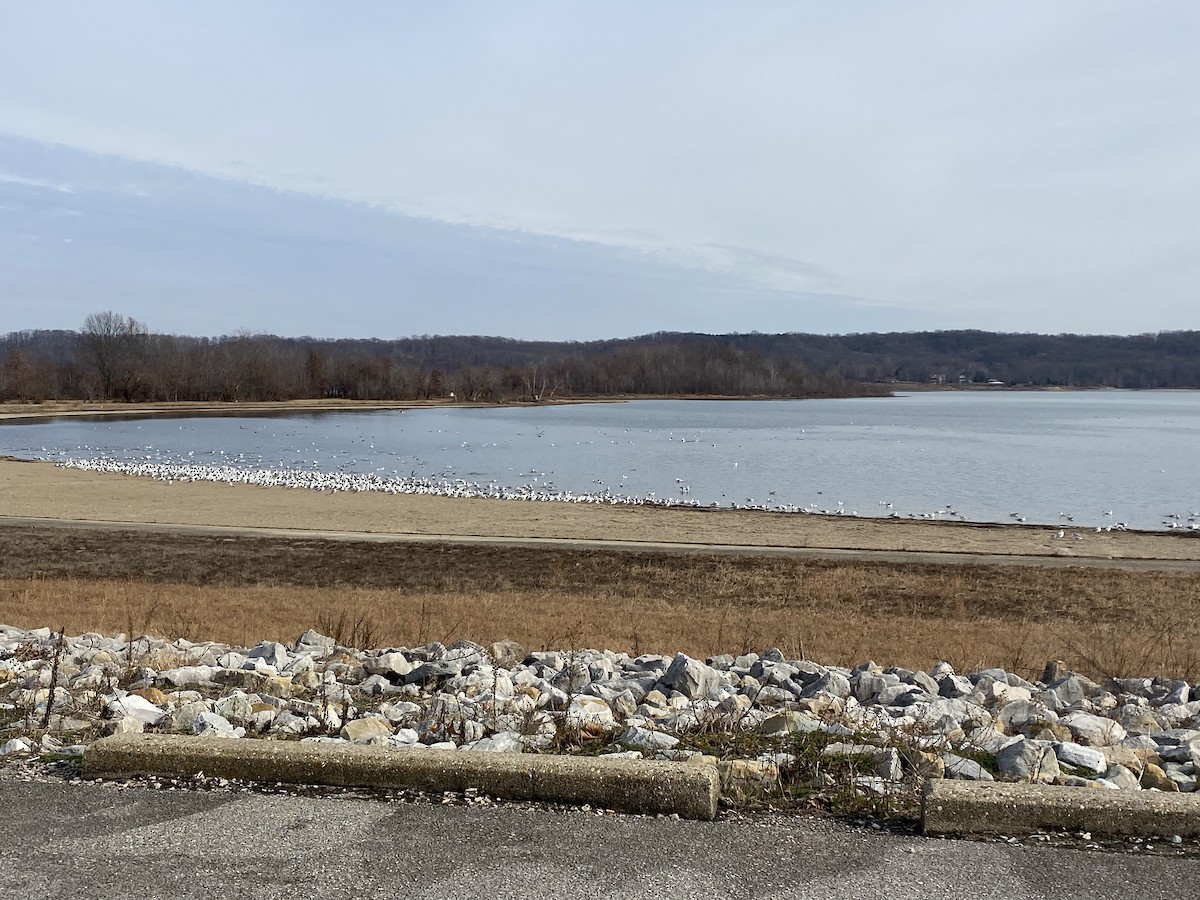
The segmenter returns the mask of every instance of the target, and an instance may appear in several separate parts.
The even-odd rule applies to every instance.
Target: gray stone
[[[885,689],[900,684],[899,676],[892,674],[877,673],[868,671],[860,671],[852,675],[850,681],[854,695],[859,702],[864,703],[870,702]]]
[[[413,665],[403,653],[398,651],[394,651],[381,654],[373,658],[369,657],[363,660],[364,671],[371,675],[380,675],[393,680],[398,680],[413,671]]]
[[[398,728],[389,740],[389,743],[401,746],[408,746],[415,745],[420,746],[420,737],[417,731],[411,728]]]
[[[0,746],[0,756],[6,756],[21,753],[29,753],[33,752],[34,746],[30,740],[22,737],[17,737],[9,740]]]
[[[728,671],[734,667],[734,657],[729,654],[721,654],[706,659],[706,664],[719,671]]]
[[[247,694],[240,692],[236,692],[220,698],[213,703],[213,711],[232,721],[243,722],[253,716],[253,703]]]
[[[1114,717],[1127,734],[1140,735],[1152,735],[1163,730],[1163,726],[1151,709],[1135,704],[1124,704],[1117,709]]]
[[[244,729],[235,728],[228,720],[214,712],[205,711],[196,716],[191,723],[190,729],[193,734],[214,736],[228,738],[240,738],[244,733]]]
[[[491,644],[488,651],[495,665],[501,668],[510,669],[520,665],[526,657],[526,651],[518,642],[510,640],[501,640]]]
[[[1010,684],[1006,681],[995,681],[983,691],[984,697],[992,704],[1000,705],[1020,701],[1029,701],[1032,697],[1032,690],[1021,686]]]
[[[1154,694],[1154,685],[1152,680],[1148,678],[1140,678],[1131,677],[1127,678],[1115,678],[1110,681],[1109,688],[1117,693],[1145,699],[1152,699]]]
[[[320,726],[315,718],[297,715],[285,710],[271,717],[271,729],[273,733],[293,736],[305,734],[308,730],[314,730]]]
[[[573,697],[566,713],[567,721],[579,729],[589,730],[606,731],[616,727],[616,722],[611,708],[606,701],[598,697],[586,695],[581,695]]]
[[[1190,763],[1186,764],[1172,763],[1164,763],[1163,769],[1167,777],[1176,783],[1179,792],[1191,793],[1197,790],[1197,777],[1196,772]]]
[[[206,666],[183,666],[162,671],[158,674],[156,681],[160,684],[168,684],[177,689],[209,688],[216,685],[213,679],[214,667]]]
[[[247,653],[247,660],[257,660],[267,665],[273,666],[277,670],[281,669],[289,663],[292,657],[286,647],[281,643],[269,641],[263,641]]]
[[[1136,790],[1140,789],[1139,777],[1124,766],[1115,764],[1108,767],[1102,778],[1122,790]]]
[[[617,739],[617,743],[624,745],[652,751],[672,749],[679,743],[679,739],[666,733],[635,726],[631,726],[625,729]]]
[[[422,662],[426,662],[443,659],[446,654],[446,648],[441,642],[432,642],[418,648],[412,648],[409,654],[413,660],[418,660]]]
[[[1167,729],[1160,733],[1153,736],[1157,744],[1192,745],[1200,745],[1200,729],[1192,728],[1176,728]]]
[[[976,762],[949,752],[941,752],[939,756],[943,763],[946,778],[977,781],[994,781],[992,774]]]
[[[1085,699],[1085,693],[1083,684],[1079,678],[1074,675],[1069,675],[1046,685],[1045,692],[1053,695],[1057,700],[1060,708],[1068,707]]]
[[[1155,709],[1158,720],[1164,725],[1173,727],[1184,726],[1189,726],[1193,728],[1200,723],[1200,704],[1190,702],[1185,704],[1171,703],[1165,703]]]
[[[1021,732],[1030,727],[1041,723],[1057,721],[1058,716],[1035,701],[1022,699],[1004,703],[995,714],[995,720],[1003,729],[1006,733],[1013,734]]]
[[[1076,741],[1087,746],[1100,747],[1117,744],[1127,736],[1126,730],[1118,723],[1110,719],[1083,712],[1072,712],[1060,718],[1061,723],[1067,727],[1075,737]]]
[[[133,716],[125,716],[120,718],[112,719],[105,723],[105,734],[111,735],[135,733],[142,733],[145,727],[143,722]]]
[[[907,683],[898,683],[886,687],[879,691],[874,700],[875,704],[882,706],[909,706],[916,702],[933,700],[932,698],[918,687]]]
[[[993,755],[997,754],[1005,747],[1019,742],[1021,738],[1007,735],[990,725],[985,725],[972,730],[968,735],[967,739],[971,746]]]
[[[615,696],[608,698],[607,702],[614,716],[619,722],[629,718],[635,714],[637,702],[634,696],[628,689]],[[740,699],[745,699],[739,695],[735,695]]]
[[[241,669],[247,660],[246,654],[233,651],[227,651],[226,653],[219,655],[215,661],[215,665],[220,668],[227,669]]]
[[[956,699],[970,696],[974,690],[974,686],[968,678],[951,673],[938,678],[938,693],[940,697]]]
[[[294,648],[296,652],[316,653],[323,653],[334,649],[336,642],[334,638],[320,634],[312,629],[308,629],[295,640]]]
[[[405,684],[415,684],[420,685],[456,677],[462,674],[464,667],[462,659],[448,659],[425,661],[409,672],[404,678]]]
[[[805,687],[803,693],[803,697],[813,697],[821,693],[825,693],[843,700],[850,695],[850,683],[846,676],[837,671],[829,670],[822,676]]]
[[[403,686],[392,682],[385,676],[378,674],[373,674],[364,679],[359,685],[359,689],[367,696],[378,696],[386,694],[394,694],[402,692]],[[319,686],[319,682],[307,689],[314,690]],[[296,684],[298,680],[294,679],[292,683]]]
[[[505,731],[482,738],[470,745],[469,750],[503,753],[519,753],[524,752],[525,748],[521,735],[515,732]],[[464,744],[464,749],[468,748]]]
[[[659,680],[659,689],[674,690],[690,699],[706,699],[722,682],[721,674],[716,670],[681,653],[675,656],[666,672]]]
[[[1163,705],[1173,704],[1188,704],[1191,694],[1191,689],[1188,682],[1180,680],[1173,682],[1167,695],[1162,701]]]
[[[1054,744],[1054,751],[1057,758],[1061,763],[1074,767],[1088,769],[1102,775],[1108,768],[1108,760],[1104,753],[1094,748],[1084,746],[1071,742],[1062,742]]]
[[[210,711],[207,703],[202,701],[183,703],[169,713],[169,723],[172,730],[189,732],[193,731],[193,721],[202,714]]]
[[[1057,758],[1052,747],[1045,742],[1022,739],[1003,748],[996,754],[998,771],[1003,776],[1011,780],[1026,782],[1030,781],[1051,782],[1060,774]]]
[[[415,721],[421,715],[422,707],[418,704],[407,701],[386,701],[377,708],[379,713],[391,722],[396,723]]]
[[[953,666],[948,662],[943,660],[939,662],[929,670],[929,675],[936,680],[940,680],[943,676],[956,674]]]
[[[1158,754],[1160,758],[1166,761],[1182,764],[1190,763],[1198,747],[1193,744],[1177,744],[1173,745],[1165,744],[1160,744],[1158,748]]]
[[[922,671],[911,672],[907,677],[901,679],[906,683],[914,685],[926,693],[935,696],[939,696],[940,686],[936,680]]]

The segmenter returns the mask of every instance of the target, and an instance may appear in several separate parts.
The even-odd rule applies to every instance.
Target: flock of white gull
[[[742,502],[704,504],[689,497],[690,488],[680,479],[676,479],[678,496],[662,497],[653,492],[640,496],[617,493],[605,487],[583,492],[559,489],[550,482],[507,486],[494,481],[483,483],[446,476],[384,474],[281,467],[277,468],[224,464],[206,464],[101,458],[59,460],[59,466],[101,473],[146,477],[169,483],[203,482],[301,489],[332,493],[354,493],[371,492],[398,495],[418,495],[603,505],[696,508],[724,508],[798,514],[859,516],[858,510],[848,509],[840,502],[834,507],[822,507],[815,503],[801,505],[779,502],[772,498],[764,502],[748,498]],[[1049,536],[1055,539],[1083,539],[1084,531],[1107,532],[1128,530],[1125,522],[1115,521],[1082,530],[1074,526],[1074,517],[1062,512],[1060,527]],[[1183,515],[1166,513],[1162,525],[1168,529],[1200,530],[1200,510]],[[908,513],[906,518],[968,522],[965,516],[948,505],[931,513]],[[880,511],[874,518],[903,518],[888,501],[879,501]],[[1018,524],[1026,523],[1026,517],[1014,512],[1010,517]],[[1103,516],[1112,517],[1112,511],[1104,511]]]

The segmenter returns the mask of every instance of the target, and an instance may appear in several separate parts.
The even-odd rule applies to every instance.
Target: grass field
[[[288,642],[309,626],[362,646],[416,645],[430,641],[515,639],[528,649],[586,647],[642,652],[685,652],[696,657],[772,647],[825,663],[855,664],[871,658],[881,664],[925,668],[944,658],[962,672],[993,664],[1035,678],[1047,659],[1061,659],[1090,676],[1130,675],[1200,678],[1200,574],[1012,567],[1001,565],[937,566],[663,553],[427,545],[109,532],[77,529],[0,527],[0,622],[25,627],[65,627],[70,633],[123,631],[247,644],[270,638]]]

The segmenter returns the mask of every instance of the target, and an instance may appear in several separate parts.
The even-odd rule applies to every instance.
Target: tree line
[[[70,399],[97,401],[267,401],[300,399],[405,400],[457,399],[475,402],[542,401],[567,397],[626,396],[719,396],[832,397],[882,393],[885,389],[810,369],[802,360],[771,356],[754,347],[739,347],[719,336],[656,335],[624,341],[570,342],[533,342],[489,337],[427,336],[393,340],[335,340],[246,334],[209,338],[157,334],[137,320],[111,311],[89,315],[79,331],[17,331],[0,338],[0,399],[11,401]]]
[[[1044,335],[957,331],[841,335],[656,333],[632,338],[583,342],[540,342],[481,336],[420,336],[393,340],[292,338],[247,333],[211,338],[157,334],[136,319],[113,312],[90,314],[79,330],[14,331],[0,338],[0,400],[241,401],[304,399],[406,400],[457,399],[478,402],[535,402],[564,397],[635,396],[833,397],[880,394],[910,383],[1142,388],[1200,388],[1200,332],[1170,332],[1133,336]]]

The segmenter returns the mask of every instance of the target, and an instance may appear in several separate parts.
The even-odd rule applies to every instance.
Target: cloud
[[[9,184],[66,194],[74,193],[73,189],[66,185],[53,183],[0,172],[0,184]]]
[[[95,309],[118,309],[162,331],[198,334],[230,333],[241,330],[337,337],[398,336],[427,333],[477,333],[552,339],[611,337],[665,330],[724,331],[763,330],[783,321],[796,330],[838,331],[850,328],[867,306],[854,299],[769,290],[748,274],[750,257],[722,248],[725,266],[682,265],[656,255],[600,243],[422,219],[375,207],[203,176],[175,167],[142,163],[0,137],[0,152],[40,177],[40,168],[72,172],[72,215],[64,215],[56,200],[25,197],[18,214],[1,220],[0,291],[12,301],[8,327],[75,327]],[[902,311],[889,324],[925,324]],[[775,264],[809,272],[801,263],[775,260]],[[17,234],[31,235],[34,244],[18,247]]]
[[[665,271],[685,270],[716,291],[755,291],[757,309],[775,308],[783,330],[791,317],[764,299],[778,290],[845,307],[839,322],[864,309],[910,311],[912,320],[1020,330],[1148,330],[1189,325],[1200,228],[1193,211],[1200,205],[1200,108],[1192,86],[1200,81],[1200,57],[1194,51],[1200,7],[1181,1],[1156,4],[1154,15],[1124,3],[1068,0],[1058,3],[767,4],[750,11],[737,4],[544,4],[519,2],[431,8],[367,3],[352,12],[271,2],[172,7],[130,2],[118,14],[90,4],[16,7],[5,13],[13,39],[0,56],[0,118],[13,135],[209,177],[382,209],[416,220],[508,232],[533,245],[563,239],[652,281]],[[34,167],[45,184],[69,185],[82,162],[50,153]],[[686,322],[694,305],[678,299],[676,320]]]

